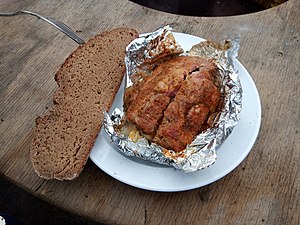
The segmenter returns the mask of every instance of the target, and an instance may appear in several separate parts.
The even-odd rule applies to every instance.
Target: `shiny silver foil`
[[[205,41],[193,46],[188,52],[183,53],[182,49],[176,41],[174,41],[170,27],[166,26],[152,33],[142,35],[127,46],[125,59],[126,67],[126,80],[125,89],[133,84],[132,79],[137,79],[134,75],[141,71],[150,72],[149,63],[154,62],[162,57],[168,57],[168,55],[180,54],[197,56],[209,59],[213,59],[218,67],[221,78],[221,83],[222,87],[221,92],[224,97],[222,109],[215,118],[212,127],[199,134],[194,140],[185,150],[178,152],[166,149],[141,137],[136,140],[132,140],[127,134],[115,128],[122,123],[123,111],[115,108],[111,116],[105,112],[104,122],[104,127],[107,134],[120,151],[129,156],[133,156],[161,164],[169,165],[185,172],[193,172],[207,167],[213,164],[217,159],[216,150],[228,136],[239,121],[242,104],[242,88],[239,79],[238,73],[234,68],[233,62],[236,60],[239,44],[239,40],[225,41],[222,43],[215,43],[211,41]]]

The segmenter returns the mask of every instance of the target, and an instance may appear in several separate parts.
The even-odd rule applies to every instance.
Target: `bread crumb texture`
[[[133,39],[137,37],[137,32],[131,29],[123,28],[116,28],[93,37],[84,44],[79,46],[65,61],[54,77],[59,86],[53,98],[54,105],[44,116],[36,118],[36,126],[30,154],[33,167],[36,173],[41,177],[47,179],[70,180],[76,178],[81,172],[87,160],[94,143],[100,130],[103,118],[103,114],[102,110],[108,110],[112,103],[121,83],[125,70],[124,60],[126,47]]]

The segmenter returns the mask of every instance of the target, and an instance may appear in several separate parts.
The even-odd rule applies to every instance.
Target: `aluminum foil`
[[[242,104],[242,89],[239,78],[238,73],[235,69],[233,63],[237,56],[239,45],[239,40],[227,40],[222,43],[215,43],[211,41],[205,41],[193,46],[188,52],[184,52],[172,35],[171,27],[167,26],[152,33],[142,35],[127,46],[125,59],[126,67],[126,81],[125,88],[132,85],[134,79],[140,79],[135,75],[142,71],[148,73],[151,69],[151,65],[162,58],[177,54],[191,55],[214,60],[219,70],[221,82],[221,91],[223,98],[223,103],[221,111],[216,116],[212,127],[200,133],[186,149],[180,152],[168,150],[154,143],[150,142],[142,136],[138,136],[134,138],[130,137],[125,133],[116,128],[121,124],[124,115],[123,110],[115,108],[111,116],[105,112],[104,122],[104,127],[107,134],[120,151],[129,156],[133,156],[161,164],[168,165],[185,172],[193,172],[207,167],[213,164],[217,159],[217,149],[228,136],[239,121]]]

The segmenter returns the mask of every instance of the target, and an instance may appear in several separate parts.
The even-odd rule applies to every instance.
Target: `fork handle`
[[[15,11],[17,12],[7,13],[0,13],[0,16],[14,16],[22,14],[26,14],[34,16],[47,22],[58,29],[59,30],[66,34],[66,35],[79,44],[84,44],[85,42],[71,29],[66,25],[63,23],[52,18],[46,17],[44,17],[36,13],[28,11]]]

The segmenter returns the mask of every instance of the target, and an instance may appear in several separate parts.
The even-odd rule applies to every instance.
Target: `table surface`
[[[142,33],[152,31],[166,24],[171,24],[175,31],[186,33],[218,41],[233,36],[240,35],[241,41],[239,60],[249,71],[259,91],[262,105],[262,123],[258,138],[248,157],[232,172],[220,180],[204,187],[188,191],[172,193],[162,193],[143,190],[126,185],[107,175],[89,160],[83,172],[77,180],[68,181],[43,180],[34,173],[29,158],[30,143],[33,136],[34,120],[38,115],[44,114],[51,105],[53,93],[57,87],[53,76],[68,55],[76,48],[77,44],[57,30],[42,21],[30,16],[0,17],[0,147],[0,163],[1,175],[33,194],[64,209],[99,222],[118,224],[275,224],[300,224],[300,93],[300,76],[299,72],[300,52],[300,0],[291,0],[279,6],[262,12],[240,16],[211,18],[182,16],[165,13],[143,7],[128,1],[98,1],[94,0],[76,1],[62,1],[54,0],[36,1],[29,0],[21,1],[1,0],[0,5],[1,11],[11,11],[23,9],[30,10],[61,20],[79,33],[85,40],[105,30],[117,27],[131,27]]]

